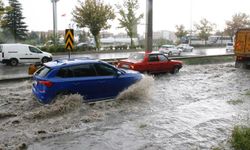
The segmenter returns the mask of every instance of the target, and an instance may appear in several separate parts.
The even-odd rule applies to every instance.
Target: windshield
[[[133,60],[139,61],[144,59],[144,55],[146,54],[143,53],[134,53],[130,54],[130,55],[128,59]]]

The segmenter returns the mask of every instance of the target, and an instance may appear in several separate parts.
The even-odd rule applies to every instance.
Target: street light
[[[60,0],[51,0],[53,7],[53,31],[54,45],[56,45],[57,31],[57,7],[56,3]]]

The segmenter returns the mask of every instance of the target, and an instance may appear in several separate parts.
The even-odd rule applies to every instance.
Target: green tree
[[[188,33],[187,29],[186,31],[184,25],[177,25],[175,26],[177,31],[175,33],[176,37],[180,39],[188,34]]]
[[[26,39],[27,38],[27,34],[26,34],[28,30],[27,29],[26,30],[27,26],[23,20],[24,19],[25,19],[22,14],[22,8],[20,3],[16,0],[9,0],[10,10],[8,10],[6,14],[3,17],[3,22],[2,27],[4,31],[5,36],[9,38],[11,38],[10,35],[14,36],[13,37],[14,42],[22,41]]]
[[[227,35],[231,37],[231,41],[232,40],[234,35],[237,30],[237,29],[242,28],[249,27],[250,23],[250,20],[248,15],[244,13],[237,13],[232,16],[232,20],[230,21],[226,21],[226,28],[224,30]]]
[[[131,41],[131,47],[134,47],[133,37],[137,37],[137,25],[141,22],[139,21],[143,18],[143,14],[141,14],[138,16],[136,16],[136,12],[139,8],[138,0],[124,0],[124,1],[123,5],[117,5],[118,10],[120,15],[122,17],[118,19],[120,24],[119,28],[125,28],[126,31],[128,36],[130,37]]]
[[[188,32],[187,29],[186,31],[184,25],[177,25],[175,26],[177,31],[175,33],[176,37],[180,40],[184,37],[187,36]]]
[[[2,15],[3,16],[5,10],[4,5],[2,1],[3,0],[0,0],[0,23],[2,19]]]
[[[206,45],[206,41],[207,41],[209,36],[210,36],[212,31],[214,30],[215,26],[215,24],[211,23],[207,20],[206,19],[202,19],[201,21],[200,19],[200,24],[195,24],[195,27],[198,33],[198,35],[200,38],[201,39],[205,41],[205,45]]]
[[[108,5],[104,4],[101,0],[85,0],[85,2],[81,2],[79,1],[80,4],[74,8],[76,9],[74,10],[73,11],[73,20],[77,25],[77,26],[82,28],[86,27],[89,28],[91,33],[94,37],[96,44],[97,49],[101,48],[100,47],[99,37],[101,29],[106,29],[110,28],[110,25],[108,24],[108,20],[113,20],[115,17],[114,11],[110,5]]]

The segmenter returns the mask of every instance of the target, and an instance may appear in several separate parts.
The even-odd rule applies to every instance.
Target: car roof
[[[137,52],[135,53],[146,54],[163,54],[158,51],[153,51],[151,52],[148,51],[144,52]]]
[[[171,46],[175,46],[176,45],[167,44],[165,45],[161,45],[161,47],[169,46],[173,47]]]
[[[48,62],[44,64],[46,66],[52,68],[58,68],[74,65],[84,64],[87,63],[96,63],[101,61],[99,60],[93,59],[86,57],[82,58],[78,58],[70,59],[60,59]]]

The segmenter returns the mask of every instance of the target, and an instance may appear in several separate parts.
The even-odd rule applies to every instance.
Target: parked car
[[[96,48],[95,45],[83,42],[82,43],[78,43],[76,47],[77,49],[82,50],[94,50]]]
[[[226,43],[226,51],[233,51],[234,49],[233,42],[230,42]]]
[[[8,65],[15,66],[19,64],[17,63],[45,63],[52,60],[52,54],[50,53],[41,51],[41,50],[34,46],[25,44],[0,44],[0,62],[1,62]]]
[[[174,45],[163,45],[159,48],[159,52],[161,53],[168,54],[168,56],[176,55],[180,56],[182,51],[183,50],[179,49]]]
[[[62,94],[73,94],[77,93],[83,96],[84,100],[87,102],[91,102],[115,98],[122,91],[138,81],[143,78],[142,74],[138,72],[129,70],[119,69],[105,62],[97,60],[84,58],[86,59],[57,60],[53,61],[44,64],[44,66],[39,69],[34,73],[33,78],[32,92],[40,103],[46,104],[50,104],[54,101],[56,96]]]
[[[148,52],[139,52],[135,53],[132,53],[129,57],[128,59],[118,61],[117,67],[118,66],[119,68],[123,68],[135,70],[140,72],[155,73],[160,73],[169,72],[173,74],[179,72],[179,69],[182,68],[183,64],[181,61],[173,60],[170,59],[164,54],[156,52],[146,53]]]
[[[188,45],[190,44],[181,44],[177,46],[177,48],[182,50],[183,51],[188,51],[192,52],[194,48],[195,47]]]

